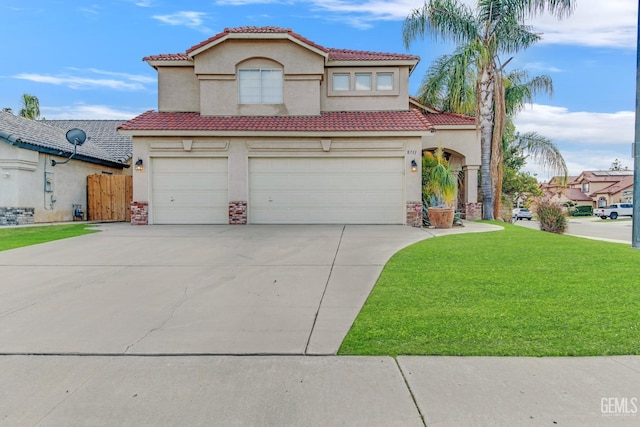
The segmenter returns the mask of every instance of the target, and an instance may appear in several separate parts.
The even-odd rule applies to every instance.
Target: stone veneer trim
[[[233,224],[246,225],[248,220],[247,219],[247,201],[230,201],[229,204],[229,224]]]
[[[11,225],[34,224],[34,220],[35,208],[19,207],[0,207],[0,226]]]
[[[131,204],[131,225],[148,225],[148,202],[139,202],[133,201]]]

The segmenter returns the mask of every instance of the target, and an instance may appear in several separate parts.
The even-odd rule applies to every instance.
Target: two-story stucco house
[[[142,163],[143,169],[134,171],[133,224],[310,224],[315,223],[420,224],[421,190],[421,157],[424,150],[443,146],[465,179],[459,205],[477,218],[477,172],[480,162],[478,136],[473,118],[440,113],[418,105],[409,95],[409,77],[420,58],[407,54],[381,53],[325,48],[288,29],[269,27],[229,28],[180,54],[164,54],[143,58],[158,72],[158,112],[149,111],[120,126],[119,132],[133,137],[133,162]]]

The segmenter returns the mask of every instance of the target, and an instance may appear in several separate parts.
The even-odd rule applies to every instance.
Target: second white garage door
[[[329,224],[333,223],[362,224],[402,224],[404,220],[404,158],[250,158],[249,162],[250,178],[249,222],[259,224]]]
[[[228,224],[228,158],[153,158],[152,163],[152,219],[154,224]]]

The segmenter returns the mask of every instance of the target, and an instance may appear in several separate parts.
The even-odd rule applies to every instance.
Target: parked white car
[[[524,208],[515,208],[517,209],[513,209],[512,214],[513,219],[516,220],[526,219],[530,221],[532,218],[532,214],[528,209]]]
[[[598,216],[603,219],[609,218],[613,220],[617,219],[620,216],[633,216],[633,203],[616,203],[604,208],[596,208],[593,212],[594,216]]]

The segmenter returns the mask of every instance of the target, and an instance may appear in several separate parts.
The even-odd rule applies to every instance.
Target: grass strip
[[[73,224],[53,225],[18,227],[0,228],[0,251],[8,250],[47,242],[57,240],[98,232],[100,230],[89,228],[92,225],[83,223],[84,224]]]

